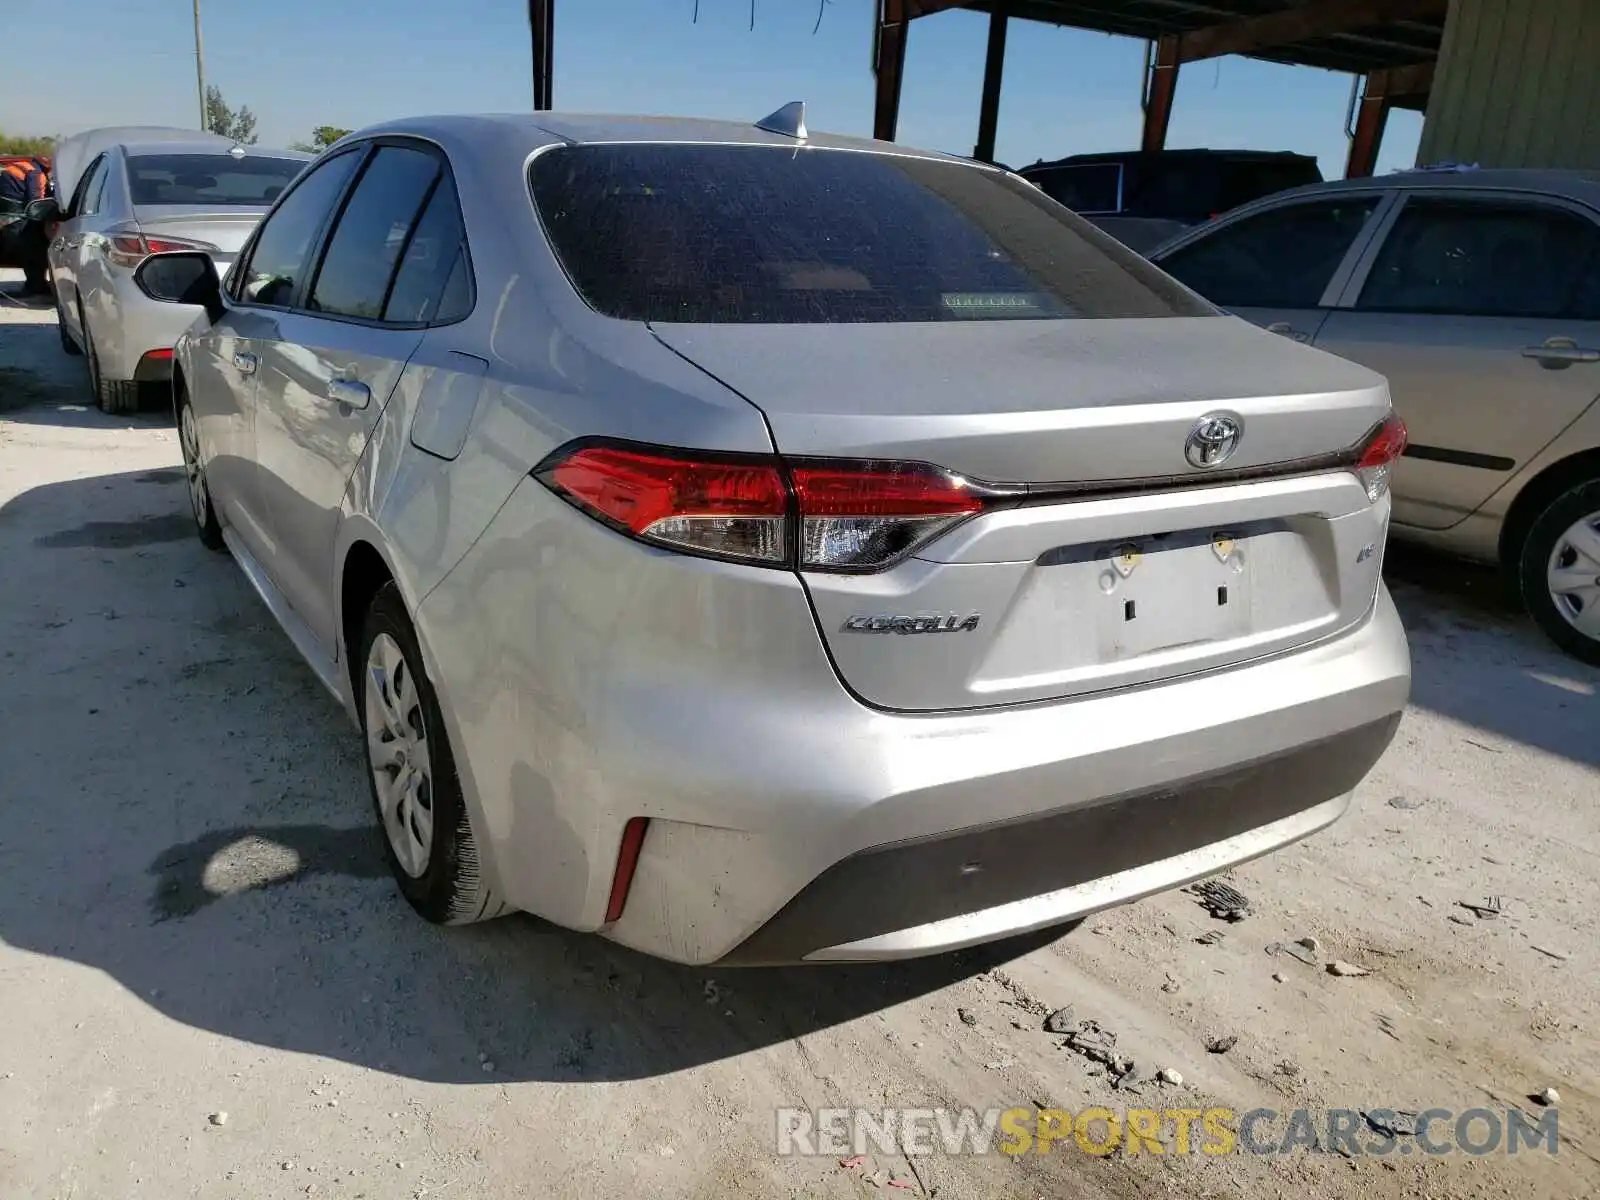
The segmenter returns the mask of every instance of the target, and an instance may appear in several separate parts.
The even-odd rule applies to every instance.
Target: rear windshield
[[[837,150],[750,146],[629,144],[564,147],[537,156],[531,169],[532,192],[554,249],[578,292],[598,312],[622,319],[658,322],[751,323],[835,323],[1186,316],[1216,312],[1144,260],[1052,202],[1028,184],[996,171],[938,160]]]
[[[176,205],[269,206],[305,166],[305,162],[294,159],[252,156],[237,159],[225,154],[192,154],[184,155],[135,155],[128,158],[129,187],[134,206]]]

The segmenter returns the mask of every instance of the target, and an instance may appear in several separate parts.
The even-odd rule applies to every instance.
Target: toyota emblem
[[[1232,413],[1215,412],[1204,415],[1196,421],[1189,434],[1184,448],[1186,460],[1196,468],[1211,468],[1220,465],[1232,456],[1242,437],[1243,419]]]

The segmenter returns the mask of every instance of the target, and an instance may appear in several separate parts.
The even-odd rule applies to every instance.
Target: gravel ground
[[[22,1198],[663,1196],[860,1196],[901,1180],[906,1194],[951,1197],[1568,1197],[1600,1191],[1598,854],[1600,838],[1600,675],[1549,649],[1482,571],[1391,551],[1391,583],[1413,636],[1416,694],[1397,740],[1340,826],[1227,877],[1251,902],[1244,921],[1213,919],[1189,892],[1168,894],[1020,944],[883,968],[689,972],[520,916],[464,930],[433,930],[409,915],[384,876],[354,735],[225,557],[206,553],[192,536],[175,439],[162,413],[108,419],[88,408],[81,364],[60,353],[52,312],[20,310],[0,294],[0,1139],[0,1196]],[[778,1106],[1108,1105],[1540,1110],[1528,1096],[1559,1088],[1560,1154],[1422,1156],[1404,1136],[1386,1157],[1133,1154],[900,1158],[777,1157],[773,1113]],[[1119,1093],[1103,1069],[1040,1028],[1044,1012],[1066,1005],[1109,1030],[1142,1073],[1175,1069],[1183,1081]],[[1317,938],[1311,964],[1266,947]],[[1335,958],[1371,974],[1333,976]]]

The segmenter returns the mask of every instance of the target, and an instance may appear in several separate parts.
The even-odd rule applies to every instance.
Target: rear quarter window
[[[635,321],[724,323],[833,323],[1149,317],[1211,315],[1216,311],[1131,251],[1050,201],[1029,184],[996,171],[941,160],[817,148],[633,144],[560,147],[537,156],[529,172],[533,198],[553,248],[575,289],[591,307],[608,316]]]

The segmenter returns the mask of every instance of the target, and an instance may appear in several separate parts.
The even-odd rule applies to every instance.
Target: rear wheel
[[[104,377],[92,335],[81,306],[79,310],[80,327],[83,335],[83,348],[87,363],[91,392],[100,410],[108,414],[118,415],[136,412],[139,408],[140,392],[139,385],[133,380],[112,380]]]
[[[178,423],[179,437],[188,491],[199,538],[207,548],[217,551],[226,551],[226,545],[212,501],[198,442],[198,430],[192,407],[186,394],[180,391]]]
[[[372,796],[385,840],[386,858],[401,892],[419,915],[436,924],[462,924],[498,915],[505,910],[485,884],[452,753],[432,685],[423,667],[419,644],[397,587],[389,582],[374,597],[365,620],[358,660],[363,666],[356,680],[356,698],[368,759]]]
[[[1600,664],[1600,479],[1576,485],[1552,502],[1534,521],[1523,543],[1519,572],[1525,606],[1546,635],[1571,655],[1589,663]]]

